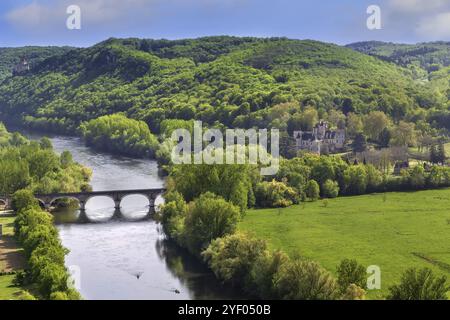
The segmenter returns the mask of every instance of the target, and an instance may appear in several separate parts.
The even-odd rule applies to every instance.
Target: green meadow
[[[428,267],[437,273],[446,275],[450,282],[450,189],[427,191],[378,194],[323,200],[316,202],[310,202],[282,209],[249,210],[239,225],[240,230],[250,232],[259,238],[266,239],[271,249],[281,249],[293,257],[301,257],[314,260],[333,273],[341,260],[345,258],[353,258],[365,266],[376,265],[381,268],[381,290],[369,291],[368,298],[374,299],[383,297],[388,291],[388,287],[399,281],[403,271],[410,267]]]

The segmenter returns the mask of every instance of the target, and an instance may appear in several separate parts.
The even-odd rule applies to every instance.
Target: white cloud
[[[111,27],[125,25],[152,17],[158,5],[162,4],[180,7],[191,7],[196,6],[200,8],[209,9],[225,5],[232,5],[241,3],[247,0],[125,0],[60,0],[46,1],[34,0],[31,4],[15,8],[11,11],[5,14],[6,20],[15,27],[32,30],[37,28],[42,31],[52,29],[56,26],[65,26],[61,23],[67,18],[66,9],[69,5],[78,5],[81,9],[82,19],[82,23],[91,26],[98,26],[107,24]]]
[[[426,38],[435,40],[450,39],[450,12],[445,12],[425,18],[419,23],[419,25],[416,30],[419,35]]]
[[[109,23],[120,22],[121,18],[130,18],[130,15],[135,15],[139,18],[150,12],[144,9],[159,0],[129,0],[125,1],[119,0],[63,0],[45,4],[35,1],[30,4],[12,10],[5,15],[6,20],[15,27],[26,29],[47,29],[55,27],[56,25],[65,26],[60,22],[64,22],[67,17],[66,10],[68,6],[73,4],[78,5],[81,9],[83,23],[94,25],[99,25]]]
[[[386,28],[387,32],[393,35],[400,35],[402,38],[407,37],[420,41],[439,40],[448,40],[450,36],[450,5],[450,0],[386,0],[385,13]]]
[[[402,13],[427,12],[434,11],[443,7],[450,4],[450,0],[390,0],[389,3],[390,7],[394,10]]]

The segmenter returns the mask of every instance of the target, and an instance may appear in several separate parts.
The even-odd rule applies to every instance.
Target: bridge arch
[[[71,200],[75,200],[78,204],[79,209],[80,207],[80,199],[74,196],[58,196],[60,197],[55,197],[50,200],[48,204],[49,207],[51,207],[59,200],[66,200],[64,199]]]
[[[144,218],[148,216],[151,211],[152,200],[149,195],[137,193],[135,194],[128,194],[123,196],[120,201],[119,209],[122,217],[133,220],[139,220]]]
[[[42,200],[38,198],[36,199],[38,202],[39,206],[43,209],[47,209],[47,205],[46,205],[45,201]]]
[[[80,201],[80,205],[81,205],[83,210],[86,210],[87,208],[87,204],[91,201],[97,199],[106,199],[111,200],[115,207],[115,202],[116,202],[113,196],[109,195],[92,195],[86,197],[81,200]]]

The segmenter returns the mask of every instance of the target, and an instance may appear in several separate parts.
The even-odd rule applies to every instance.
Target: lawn
[[[0,276],[0,300],[14,300],[19,299],[21,295],[23,292],[21,288],[13,286],[12,282],[15,276],[13,275],[7,275],[3,276]]]
[[[399,281],[403,271],[410,267],[428,267],[440,274],[446,275],[450,282],[450,189],[417,192],[377,194],[352,197],[345,197],[279,209],[250,210],[239,225],[240,229],[254,234],[258,237],[267,240],[271,249],[281,249],[292,256],[300,256],[317,261],[324,267],[334,273],[341,259],[353,258],[365,266],[376,265],[381,268],[381,290],[369,291],[369,298],[380,298],[388,292],[388,287]]]

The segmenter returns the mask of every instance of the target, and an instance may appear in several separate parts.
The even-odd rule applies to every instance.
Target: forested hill
[[[26,46],[28,47],[8,48],[0,48],[0,82],[4,79],[12,75],[11,71],[16,64],[19,63],[20,59],[23,57],[27,59],[31,66],[35,66],[47,58],[54,55],[64,53],[68,51],[73,48],[67,47],[46,47]]]
[[[164,40],[110,39],[91,47],[60,52],[35,65],[28,74],[6,78],[0,85],[0,116],[19,120],[44,129],[74,132],[81,122],[107,114],[123,112],[128,116],[146,121],[153,132],[159,133],[161,121],[165,119],[199,119],[212,125],[219,124],[230,127],[277,127],[285,130],[288,121],[308,107],[312,107],[318,110],[321,117],[332,109],[341,111],[345,114],[352,112],[365,114],[373,110],[381,110],[397,121],[401,119],[413,119],[418,114],[422,117],[445,110],[448,99],[443,88],[434,88],[432,83],[417,82],[412,70],[356,51],[345,47],[308,40],[303,41],[280,38],[265,39],[226,37],[209,37],[197,39],[172,41]]]
[[[437,42],[413,44],[399,44],[373,41],[349,44],[348,47],[363,53],[383,58],[405,67],[417,66],[429,72],[435,72],[442,68],[449,67],[450,65],[450,42]]]

